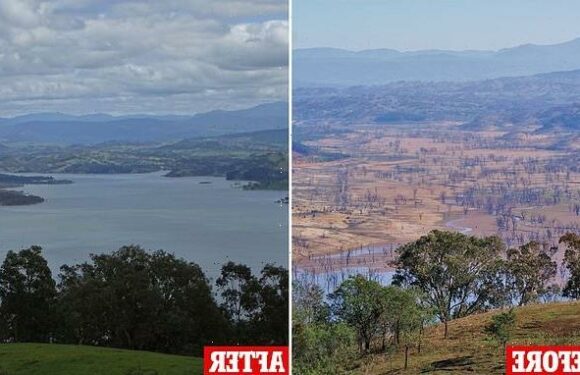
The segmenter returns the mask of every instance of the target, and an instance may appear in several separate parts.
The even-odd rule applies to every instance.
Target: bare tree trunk
[[[405,346],[405,354],[404,369],[406,370],[408,367],[408,356],[409,346],[407,343]]]

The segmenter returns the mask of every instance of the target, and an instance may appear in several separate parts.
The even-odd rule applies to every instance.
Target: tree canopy
[[[580,299],[580,235],[571,233],[561,236],[560,242],[567,246],[564,256],[564,264],[569,274],[569,278],[563,291],[563,295],[570,298]]]
[[[259,277],[253,275],[249,267],[232,263],[225,264],[217,284],[221,294],[216,300],[212,286],[200,266],[162,250],[150,252],[132,244],[109,254],[91,255],[90,260],[79,264],[62,266],[56,283],[39,246],[17,252],[9,252],[0,270],[0,341],[33,342],[51,342],[102,346],[180,354],[201,354],[204,346],[212,344],[286,344],[288,339],[288,273],[286,269],[270,265],[264,267]]]
[[[51,272],[46,261],[42,256],[40,247],[34,246],[17,252],[9,251],[0,269],[0,332],[4,340],[19,342],[42,342],[48,340],[55,324],[54,315],[56,292],[55,283],[51,276]]]
[[[502,268],[502,260],[500,256],[505,247],[498,237],[477,238],[459,233],[439,231],[435,230],[415,241],[401,247],[397,250],[398,256],[397,269],[393,280],[396,285],[416,287],[423,291],[427,301],[436,311],[439,318],[445,325],[445,333],[447,337],[447,322],[452,319],[466,316],[498,304],[501,297],[501,282],[498,271]]]

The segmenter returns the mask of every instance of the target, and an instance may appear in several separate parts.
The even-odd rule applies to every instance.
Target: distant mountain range
[[[540,74],[531,76],[498,78],[480,81],[458,82],[398,82],[381,85],[357,86],[341,88],[299,88],[294,91],[294,121],[298,124],[319,126],[327,123],[342,124],[349,126],[356,124],[377,124],[383,126],[395,124],[429,121],[456,121],[464,124],[465,129],[477,130],[515,127],[521,129],[535,129],[541,132],[577,132],[580,128],[580,70]]]
[[[522,76],[559,71],[580,69],[580,38],[565,43],[550,45],[537,45],[529,44],[497,51],[456,51],[434,50],[403,52],[387,49],[361,51],[357,52],[330,48],[300,49],[294,51],[293,72],[295,87],[322,86],[345,86],[382,84],[399,81],[472,81],[503,77]]]
[[[165,142],[197,137],[203,137],[275,129],[285,129],[288,125],[288,104],[284,102],[265,104],[248,109],[233,111],[215,111],[188,116],[153,116],[147,115],[113,116],[106,114],[98,114],[78,116],[56,113],[44,113],[32,114],[10,118],[0,118],[0,142],[5,144],[14,143],[75,144],[96,144],[106,142]]]

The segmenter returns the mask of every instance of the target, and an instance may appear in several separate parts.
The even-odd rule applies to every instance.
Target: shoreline
[[[16,190],[18,189],[33,185],[68,185],[74,183],[72,180],[64,179],[58,179],[48,174],[40,174],[36,173],[27,175],[23,174],[15,174],[0,172],[0,207],[12,207],[29,206],[44,203],[45,199],[44,197],[27,193],[22,190]]]
[[[374,271],[385,272],[390,272],[394,271],[395,251],[401,244],[386,244],[382,245],[377,245],[363,246],[345,251],[309,256],[293,262],[294,268],[302,272],[306,272],[315,274],[333,272],[340,270],[358,269],[362,268]]]
[[[18,179],[23,178],[40,179],[46,182],[36,182],[30,183],[22,182],[12,187],[22,187],[26,185],[51,185],[70,184],[75,182],[67,179],[60,180],[54,177],[63,176],[128,176],[151,175],[157,174],[161,177],[172,179],[191,178],[222,178],[232,183],[232,187],[240,188],[247,191],[289,191],[287,184],[283,184],[283,186],[271,186],[260,181],[248,180],[228,179],[227,175],[199,175],[193,174],[175,175],[171,175],[172,170],[161,168],[156,170],[150,171],[122,172],[118,173],[112,172],[95,173],[73,172],[14,172],[0,171],[0,177],[5,176],[14,177]],[[1,183],[0,189],[2,189]]]
[[[380,244],[371,244],[350,249],[307,256],[301,254],[293,263],[294,267],[301,272],[309,272],[314,274],[321,273],[335,272],[338,270],[345,270],[361,268],[377,272],[393,272],[395,268],[393,263],[396,259],[395,250],[403,243],[384,243]],[[457,232],[468,235],[473,232],[473,228],[457,225],[456,222],[463,219],[453,219],[444,223],[444,227]]]

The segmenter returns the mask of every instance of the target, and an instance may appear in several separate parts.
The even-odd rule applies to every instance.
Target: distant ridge
[[[0,119],[0,144],[12,142],[58,144],[93,144],[107,142],[151,142],[172,141],[186,138],[212,136],[272,129],[285,129],[288,125],[288,104],[284,102],[276,102],[261,105],[247,109],[232,111],[219,110],[187,116],[177,115],[142,115],[114,116],[106,114],[76,115],[57,113],[40,113]]]
[[[551,45],[540,45],[530,44],[494,51],[461,51],[431,50],[402,52],[390,49],[351,51],[333,48],[298,49],[294,51],[294,74],[296,86],[346,86],[382,84],[399,81],[468,81],[517,76],[522,76],[559,71],[580,69],[580,38],[568,42]]]
[[[528,76],[508,77],[466,82],[396,82],[378,85],[326,88],[297,88],[294,93],[295,122],[299,123],[322,124],[329,121],[346,124],[362,123],[387,125],[395,123],[430,121],[457,121],[463,123],[464,128],[470,130],[492,129],[497,127],[514,129],[535,128],[539,132],[547,132],[557,130],[561,132],[578,132],[580,128],[580,70],[545,73]]]

